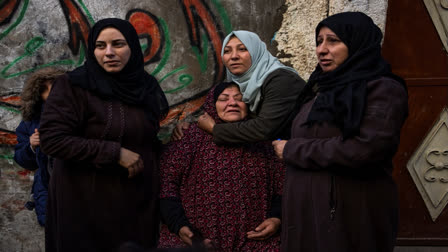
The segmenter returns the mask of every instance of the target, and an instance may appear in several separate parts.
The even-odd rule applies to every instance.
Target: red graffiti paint
[[[20,96],[14,95],[12,96],[0,97],[0,102],[8,103],[9,104],[18,106],[20,103]]]
[[[140,9],[136,9],[128,12],[126,19],[132,24],[138,33],[139,37],[147,40],[148,47],[144,53],[144,60],[146,64],[160,60],[160,55],[163,48],[164,42],[164,38],[162,30],[159,22],[157,17],[150,13]]]
[[[68,44],[71,50],[74,55],[78,55],[80,44],[82,43],[87,46],[87,40],[90,28],[90,25],[86,17],[75,2],[72,0],[60,0],[60,3],[64,12],[69,28],[70,39]]]
[[[0,97],[0,101],[7,102],[13,102],[20,101],[20,96],[8,96],[6,97]]]
[[[198,98],[179,105],[170,109],[168,114],[165,119],[161,122],[161,125],[167,125],[171,123],[175,120],[184,120],[187,115],[192,113],[199,109],[205,101],[206,96],[205,95],[203,96]]]
[[[17,144],[17,137],[16,135],[12,133],[6,132],[0,130],[0,145],[4,145],[2,144],[9,145],[13,145]]]
[[[14,197],[11,197],[11,198],[7,200],[0,205],[0,209],[1,208],[10,212],[14,215],[15,215],[26,208],[24,206],[26,202],[26,201],[21,200]]]
[[[203,0],[180,0],[187,22],[189,25],[189,30],[190,38],[192,45],[198,47],[201,51],[207,49],[201,48],[201,42],[200,29],[202,26],[205,30],[208,37],[212,44],[212,48],[214,52],[214,56],[216,63],[216,69],[215,82],[223,80],[224,68],[221,58],[221,51],[223,39],[223,35],[221,34],[219,26],[212,13],[212,12]]]
[[[22,170],[17,172],[18,174],[19,175],[24,177],[28,177],[31,172],[32,171],[26,170]]]
[[[20,3],[20,0],[5,0],[1,3],[0,4],[0,25],[2,25],[10,22],[10,20],[17,9]]]

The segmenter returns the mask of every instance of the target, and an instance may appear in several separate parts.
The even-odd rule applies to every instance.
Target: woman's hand
[[[194,234],[188,226],[183,226],[179,231],[179,236],[182,241],[190,246],[194,245],[193,244],[193,240]],[[213,246],[213,245],[210,239],[204,239],[203,243],[206,248],[212,248]]]
[[[284,147],[287,142],[287,140],[276,140],[272,142],[272,144],[274,148],[275,153],[278,158],[283,159],[283,153]]]
[[[254,231],[247,232],[247,237],[248,239],[257,240],[263,240],[267,239],[276,233],[279,229],[281,224],[281,220],[279,218],[273,217],[274,218],[269,218],[263,221],[260,225],[256,227]]]
[[[36,147],[40,145],[40,139],[38,130],[37,127],[34,131],[34,132],[29,138],[30,145],[33,151],[34,151]]]
[[[179,236],[182,241],[190,246],[192,246],[192,239],[194,234],[193,233],[188,226],[183,226],[179,231]]]
[[[127,149],[122,147],[120,150],[120,155],[119,164],[125,168],[127,168],[129,174],[128,178],[131,178],[143,171],[143,161],[138,153],[133,152]]]
[[[190,123],[186,122],[182,122],[178,124],[177,124],[172,133],[171,138],[172,141],[177,141],[182,139],[184,135],[183,132],[183,131],[188,129],[190,125]]]
[[[198,127],[203,130],[210,134],[212,134],[213,130],[213,128],[215,125],[216,124],[213,118],[211,117],[206,113],[205,113],[199,117],[198,122]]]

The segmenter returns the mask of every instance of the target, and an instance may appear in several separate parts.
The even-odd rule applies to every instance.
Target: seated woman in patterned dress
[[[280,241],[278,231],[280,227],[281,199],[284,165],[275,156],[269,142],[220,146],[213,143],[213,136],[198,128],[197,124],[193,124],[184,132],[185,136],[179,141],[172,142],[162,154],[161,163],[161,212],[164,223],[160,234],[159,247],[164,248],[172,248],[185,247],[192,244],[194,240],[200,240],[219,251],[279,251]],[[242,121],[246,119],[247,113],[247,106],[242,100],[242,95],[238,86],[232,82],[226,82],[218,85],[209,94],[204,105],[204,109],[218,124]]]

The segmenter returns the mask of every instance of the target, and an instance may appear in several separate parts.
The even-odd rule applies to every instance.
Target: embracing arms
[[[215,125],[213,129],[213,141],[218,144],[229,143],[239,143],[256,142],[266,140],[271,140],[277,137],[284,131],[289,131],[289,125],[295,115],[295,111],[297,98],[306,83],[297,75],[285,70],[279,70],[272,73],[265,81],[262,87],[262,102],[255,118],[241,122]]]

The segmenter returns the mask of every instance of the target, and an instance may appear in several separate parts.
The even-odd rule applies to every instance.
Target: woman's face
[[[246,104],[242,100],[242,94],[237,86],[230,86],[223,91],[219,96],[215,104],[217,112],[219,118],[226,122],[235,122],[243,120],[247,115],[247,108]]]
[[[251,56],[245,45],[236,37],[232,37],[224,47],[223,57],[223,62],[226,67],[232,74],[237,75],[241,75],[245,73],[251,66]]]
[[[319,32],[317,39],[316,53],[320,67],[322,68],[323,72],[329,72],[334,70],[342,64],[348,57],[348,48],[339,38],[334,32],[327,27],[322,27]]]
[[[109,27],[101,31],[95,43],[95,47],[94,52],[96,59],[99,65],[107,72],[113,73],[121,71],[126,65],[131,55],[131,50],[126,40],[121,32],[115,28]]]
[[[44,90],[41,94],[42,101],[46,101],[48,97],[52,87],[52,82],[48,80],[49,81],[45,81],[45,85],[46,87],[45,92]]]

